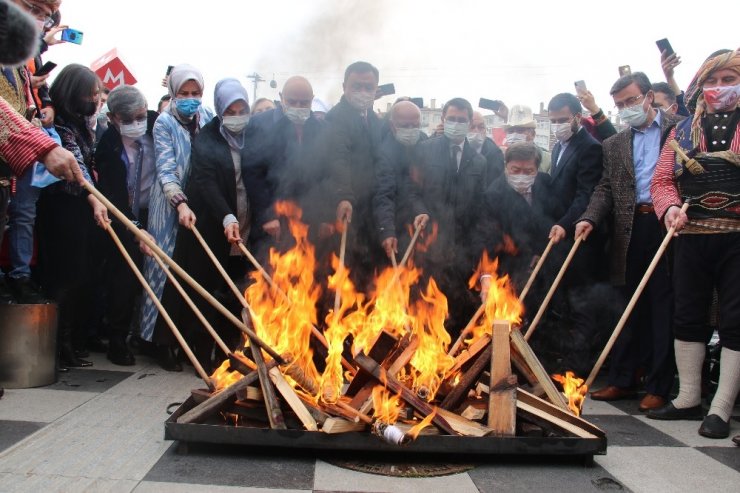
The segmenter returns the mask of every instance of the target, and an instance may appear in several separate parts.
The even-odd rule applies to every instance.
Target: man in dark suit
[[[551,128],[557,140],[552,152],[550,173],[552,178],[551,188],[554,200],[553,214],[557,219],[548,236],[560,245],[554,253],[562,255],[571,248],[575,224],[586,209],[591,195],[602,174],[602,146],[581,125],[581,104],[575,95],[562,93],[553,97],[548,106]],[[561,286],[569,315],[571,337],[568,338],[570,346],[564,356],[565,365],[578,373],[586,373],[590,368],[591,344],[596,328],[595,314],[588,310],[589,291],[597,279],[596,273],[599,255],[604,243],[596,235],[587,243],[583,243],[568,270]]]
[[[474,112],[468,136],[468,141],[474,149],[486,159],[488,167],[488,174],[491,180],[493,180],[501,175],[504,170],[504,153],[488,135],[488,130],[483,115],[479,112]]]
[[[417,145],[427,138],[420,130],[421,116],[419,108],[411,101],[399,101],[390,109],[389,132],[385,134],[380,148],[378,160],[376,164],[376,188],[373,199],[373,212],[381,245],[389,259],[398,254],[399,237],[403,238],[402,244],[408,244],[408,236],[404,226],[412,223],[416,227],[425,227],[429,218],[428,213],[416,193],[416,187],[410,186],[409,170],[412,164],[417,158]]]
[[[325,122],[316,119],[311,111],[313,92],[310,82],[303,77],[295,76],[288,79],[282,88],[280,107],[260,113],[251,118],[243,157],[247,194],[250,200],[254,225],[250,234],[250,242],[259,258],[266,259],[268,249],[281,235],[281,225],[276,215],[274,206],[276,201],[293,201],[303,210],[303,221],[317,229],[322,201],[321,183],[327,178],[319,175],[318,158],[317,153]]]
[[[98,176],[98,189],[123,213],[142,228],[146,228],[150,190],[154,182],[155,172],[155,160],[152,129],[157,116],[156,112],[147,111],[147,103],[142,93],[133,86],[121,86],[110,92],[108,104],[110,124],[97,145],[95,159]],[[105,285],[107,297],[106,314],[110,328],[110,342],[107,357],[116,365],[133,365],[135,361],[133,355],[125,344],[134,312],[133,306],[140,287],[133,273],[123,257],[109,238],[105,240]],[[114,220],[112,226],[131,256],[140,264],[142,259],[138,240],[119,222]],[[149,247],[142,247],[147,253]]]
[[[375,187],[375,165],[381,140],[382,125],[372,108],[378,83],[379,75],[377,68],[366,62],[355,62],[347,67],[344,77],[343,89],[344,93],[339,103],[326,114],[327,130],[327,156],[329,192],[333,200],[336,211],[334,218],[324,218],[327,224],[335,219],[341,228],[344,221],[352,222],[348,231],[347,260],[353,282],[362,291],[376,267],[382,262],[385,256],[378,240],[372,214],[372,200]]]
[[[576,235],[583,234],[586,238],[594,227],[603,223],[609,215],[613,219],[610,267],[612,284],[622,287],[625,298],[631,297],[664,237],[661,225],[654,211],[650,194],[650,185],[662,145],[670,130],[682,119],[653,108],[655,96],[647,76],[639,71],[622,77],[612,86],[611,93],[622,118],[630,127],[604,142],[604,175],[595,190],[588,207],[576,226]],[[591,393],[593,399],[610,401],[634,396],[635,376],[639,366],[645,361],[645,386],[647,393],[638,407],[642,411],[659,408],[664,405],[673,385],[675,365],[673,360],[672,343],[673,294],[667,258],[663,257],[654,272],[627,325],[614,346],[607,387]]]
[[[421,143],[418,148],[418,161],[412,167],[411,176],[430,218],[437,228],[437,238],[421,258],[421,264],[425,274],[433,277],[447,297],[450,314],[446,324],[447,329],[454,339],[468,321],[477,306],[476,298],[468,288],[467,282],[473,273],[481,254],[471,249],[471,240],[476,222],[477,212],[485,186],[491,182],[486,159],[475,151],[466,139],[473,116],[472,106],[466,99],[454,98],[444,105],[442,115],[444,134]]]

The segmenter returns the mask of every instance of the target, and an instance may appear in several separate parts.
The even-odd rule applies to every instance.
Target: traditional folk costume
[[[695,105],[694,116],[678,124],[669,136],[656,169],[651,189],[656,214],[662,220],[671,206],[679,206],[688,201],[688,222],[675,242],[674,274],[675,294],[675,350],[680,382],[679,396],[666,406],[651,413],[649,417],[660,419],[690,419],[700,417],[701,368],[705,356],[706,320],[712,301],[712,289],[716,288],[719,298],[719,334],[722,347],[719,386],[699,433],[710,438],[724,438],[729,434],[728,422],[740,385],[740,251],[740,110],[738,104],[740,85],[722,88],[723,105],[717,102],[718,89],[701,89],[710,75],[719,70],[731,70],[740,75],[740,53],[736,51],[715,56],[704,63],[687,93],[690,108]]]

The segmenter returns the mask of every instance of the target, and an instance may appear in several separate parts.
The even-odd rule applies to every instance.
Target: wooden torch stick
[[[212,392],[215,388],[213,383],[192,351],[169,315],[135,263],[121,242],[120,239],[110,225],[106,229],[144,289],[150,297],[161,315],[198,373]]]
[[[554,244],[553,240],[551,239],[543,252],[529,277],[527,282],[520,293],[518,298],[520,302],[523,302],[540,270],[544,263]],[[485,311],[485,303],[482,303],[471,319],[465,327],[456,341],[447,354],[454,356],[459,349],[465,337],[470,333],[480,317]]]
[[[627,322],[638,300],[662,256],[667,248],[676,231],[675,226],[672,226],[667,232],[657,251],[636,289],[605,347],[588,377],[584,385],[591,387],[602,366],[616,341]],[[680,210],[685,213],[690,203],[685,202]]]
[[[232,353],[225,343],[195,304],[190,296],[189,296],[175,276],[171,273],[169,269],[159,257],[155,255],[153,257],[159,266],[166,274],[169,280],[180,294],[199,320],[203,325],[216,343],[227,356]]]
[[[387,286],[385,287],[384,292],[390,289],[400,278],[401,273],[409,259],[414,247],[423,228],[421,227],[417,227],[407,248],[400,262],[396,265],[394,265],[394,274]],[[395,260],[395,255],[391,258]]]
[[[341,238],[339,263],[337,271],[337,274],[344,274],[345,265],[346,249],[347,238],[348,222],[343,218],[343,229]],[[341,294],[342,286],[338,285],[335,290],[334,309],[334,313],[335,321],[338,321],[338,315],[341,304]],[[343,276],[337,275],[338,281]]]
[[[578,248],[583,240],[583,236],[579,235],[576,239],[568,255],[565,260],[552,285],[541,305],[538,311],[525,334],[525,340],[529,340],[540,322],[555,292],[566,272]]]
[[[145,244],[168,265],[181,278],[233,324],[243,332],[248,335],[281,365],[287,363],[282,357],[255,333],[225,307],[210,293],[206,290],[171,258],[146,234],[142,231],[104,195],[87,181],[83,183],[85,189],[103,203],[109,211],[141,241]]]
[[[536,277],[543,265],[554,244],[553,238],[552,240],[551,238],[546,247],[535,266],[519,296],[519,301],[523,302],[532,286],[534,281]]]
[[[276,284],[272,278],[255,257],[251,253],[241,241],[237,243],[240,249],[252,264],[261,274],[268,283],[272,289],[276,291],[290,306],[292,302],[284,291]],[[311,324],[311,330],[312,334],[325,348],[329,349],[329,344],[322,332],[313,324]],[[357,371],[356,368],[343,357],[342,358],[342,363],[343,367],[354,375]]]
[[[202,236],[194,224],[190,228],[193,233],[211,261],[235,296],[240,302],[243,307],[250,311],[250,315],[252,315],[252,311],[250,306],[242,293],[228,274]]]

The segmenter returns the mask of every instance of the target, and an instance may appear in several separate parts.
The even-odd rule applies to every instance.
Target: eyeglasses
[[[55,22],[51,14],[47,14],[47,11],[37,5],[28,2],[24,0],[20,0],[24,5],[29,13],[37,19],[44,22],[44,28],[48,29],[54,26]]]
[[[639,102],[639,101],[645,97],[646,96],[642,94],[638,96],[634,96],[628,99],[623,102],[616,103],[615,105],[615,109],[617,110],[621,110],[625,108],[633,106]]]

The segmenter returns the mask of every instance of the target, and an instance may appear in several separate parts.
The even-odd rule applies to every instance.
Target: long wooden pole
[[[337,271],[337,280],[340,281],[344,274],[345,266],[346,249],[348,224],[345,218],[343,221],[343,229],[341,238],[339,263]],[[335,289],[334,310],[334,317],[336,322],[338,322],[339,311],[341,304],[341,294],[342,286],[338,284]]]
[[[287,295],[274,281],[268,273],[242,242],[237,242],[238,246],[242,252],[268,283],[273,290],[276,291],[281,298],[291,306],[292,302]],[[313,324],[311,324],[311,330],[312,334],[325,348],[329,348],[328,342],[322,332]],[[357,370],[346,358],[342,357],[342,364],[344,368],[352,373],[353,375],[356,374]]]
[[[533,320],[530,324],[527,331],[524,336],[525,340],[529,340],[537,327],[550,303],[551,300],[566,272],[574,256],[583,240],[583,236],[579,235],[576,239],[571,249],[547,294]]]
[[[192,299],[183,288],[181,284],[159,257],[155,255],[153,258],[158,265],[166,274],[169,280],[180,294],[199,320],[203,325],[219,347],[227,356],[232,354],[231,350],[226,345],[222,339],[195,304]]]
[[[168,265],[179,276],[233,324],[243,332],[248,335],[280,364],[284,365],[286,361],[253,331],[235,316],[186,272],[157,245],[148,235],[143,232],[127,217],[103,194],[88,182],[84,180],[83,185],[85,189],[103,203],[109,211],[131,231],[139,240],[145,244]]]
[[[536,264],[518,298],[520,302],[523,302],[532,286],[535,279],[542,267],[554,244],[553,240],[551,239]],[[477,310],[471,319],[465,327],[456,341],[447,354],[454,356],[459,349],[464,339],[474,327],[478,320],[485,310],[485,303],[482,303]]]
[[[150,297],[176,339],[200,376],[209,388],[214,391],[213,383],[192,351],[162,304],[127,251],[112,227],[109,224],[106,229],[140,283]]]
[[[190,228],[193,233],[211,261],[235,296],[239,301],[244,309],[245,307],[252,314],[251,306],[248,303],[242,293],[228,274],[194,224]]]
[[[646,286],[657,265],[677,230],[673,225],[667,232],[664,238],[635,291],[602,352],[584,385],[590,388],[617,339],[627,322],[635,306]],[[685,202],[680,210],[685,213],[690,203]]]

